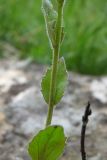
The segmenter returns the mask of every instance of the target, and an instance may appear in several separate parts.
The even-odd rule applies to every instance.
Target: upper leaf
[[[60,101],[64,94],[65,89],[68,81],[68,76],[67,74],[65,62],[63,57],[59,60],[58,65],[57,73],[56,84],[56,88],[55,88],[56,90],[55,95],[53,99],[54,101],[54,105],[56,105]],[[49,100],[50,88],[51,76],[52,72],[52,68],[49,68],[46,73],[42,80],[41,86],[42,88],[42,93],[44,98],[47,103],[48,104],[49,104]]]
[[[42,0],[42,8],[45,20],[46,25],[46,29],[50,44],[52,48],[54,47],[55,43],[55,28],[57,16],[57,13],[54,8],[53,5],[50,0]]]
[[[40,131],[33,139],[29,144],[28,150],[30,155],[32,159],[33,160],[54,160],[58,159],[58,158],[61,154],[64,148],[66,142],[66,138],[64,134],[63,128],[60,126],[50,126],[46,128],[45,129]]]

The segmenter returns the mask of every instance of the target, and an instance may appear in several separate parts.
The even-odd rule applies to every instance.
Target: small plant
[[[48,68],[42,80],[41,87],[42,93],[45,100],[48,105],[48,111],[45,128],[38,133],[29,144],[28,150],[32,160],[54,160],[58,159],[61,154],[62,153],[66,143],[66,138],[64,134],[64,130],[62,126],[56,125],[51,125],[52,118],[53,114],[53,111],[55,107],[60,101],[64,94],[64,91],[67,84],[67,77],[68,79],[64,58],[60,58],[60,47],[64,37],[63,15],[63,10],[65,1],[63,0],[57,0],[57,8],[55,11],[55,7],[53,3],[49,0],[43,0],[42,3],[42,8],[45,20],[46,25],[46,29],[53,55],[52,62],[52,67]]]
[[[45,128],[38,133],[29,144],[28,151],[32,159],[33,160],[56,160],[59,158],[63,151],[66,144],[66,140],[67,140],[66,136],[64,134],[64,130],[62,126],[56,125],[51,125],[52,118],[53,114],[53,111],[55,107],[60,101],[64,94],[64,91],[66,87],[68,81],[68,77],[65,63],[64,58],[60,58],[60,49],[64,36],[63,15],[63,11],[65,0],[56,0],[57,2],[57,10],[55,10],[54,4],[49,0],[43,0],[42,3],[42,8],[45,20],[46,25],[46,29],[49,40],[53,55],[51,67],[47,69],[46,73],[42,79],[41,88],[42,93],[45,100],[48,105],[48,111]],[[85,134],[88,121],[88,118],[91,114],[90,104],[88,102],[84,115],[82,119],[83,123],[81,131],[81,152],[82,160],[86,160],[85,143]]]

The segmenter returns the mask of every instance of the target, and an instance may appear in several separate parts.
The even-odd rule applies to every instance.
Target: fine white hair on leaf
[[[45,16],[50,20],[52,20],[56,18],[57,17],[57,13],[54,9],[53,5],[50,0],[43,0],[42,3],[42,8],[44,16]]]
[[[42,3],[42,8],[46,24],[46,29],[49,40],[51,47],[52,49],[53,47],[52,46],[54,45],[55,37],[55,32],[54,34],[55,30],[55,25],[57,17],[57,13],[53,6],[53,5],[50,0],[43,0]]]
[[[53,6],[51,2],[49,1],[51,0],[43,0],[42,3],[42,7],[43,11],[47,16],[51,11],[52,9],[53,11]]]

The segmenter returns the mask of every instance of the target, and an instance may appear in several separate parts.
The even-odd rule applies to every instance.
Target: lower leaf
[[[63,127],[56,125],[54,126],[50,126],[46,128],[45,129],[40,131],[33,139],[29,144],[28,151],[32,159],[33,160],[57,160],[63,151],[64,148],[66,143],[66,136],[65,138]]]

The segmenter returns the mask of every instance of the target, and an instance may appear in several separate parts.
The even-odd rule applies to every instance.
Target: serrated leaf
[[[40,131],[33,139],[29,144],[28,151],[32,159],[33,160],[57,160],[59,156],[60,156],[63,151],[66,141],[66,138],[64,134],[63,128],[60,126],[50,126],[46,128],[45,129]]]
[[[59,103],[64,94],[64,92],[68,82],[68,76],[65,63],[63,56],[59,61],[58,67],[57,78],[56,84],[57,82],[56,87],[56,91],[55,95],[54,104],[55,104]]]
[[[56,84],[56,88],[55,97],[53,98],[54,100],[54,105],[56,105],[60,101],[64,94],[65,89],[68,81],[68,76],[67,74],[65,62],[63,57],[59,60],[57,74]],[[51,78],[52,68],[49,68],[46,73],[42,80],[41,86],[42,90],[42,93],[45,100],[47,104],[49,104],[49,100],[50,84]]]
[[[47,104],[49,104],[49,96],[50,88],[51,74],[51,70],[52,72],[51,68],[48,68],[46,73],[42,79],[41,88],[43,89],[41,90],[44,98]]]

